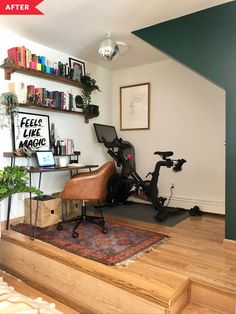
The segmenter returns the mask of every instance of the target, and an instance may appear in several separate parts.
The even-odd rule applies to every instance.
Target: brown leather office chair
[[[75,221],[75,225],[72,231],[72,237],[77,238],[79,233],[75,231],[81,222],[87,221],[102,226],[102,232],[107,234],[108,230],[105,226],[105,222],[100,202],[105,200],[107,195],[107,188],[108,180],[112,174],[116,173],[116,170],[114,162],[110,161],[101,166],[99,169],[93,171],[80,173],[75,175],[70,179],[67,182],[63,191],[60,196],[62,200],[82,200],[81,215],[70,219],[63,220],[57,224],[57,229],[62,231],[62,224]],[[90,201],[94,200],[98,202],[98,207],[100,211],[101,215],[100,217],[94,216],[88,216],[86,213],[86,201]]]

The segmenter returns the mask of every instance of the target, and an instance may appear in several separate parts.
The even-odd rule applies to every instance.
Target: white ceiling
[[[217,5],[232,1],[233,0],[122,0],[45,0],[37,7],[45,14],[37,16],[0,16],[0,25],[9,29],[28,39],[38,42],[47,46],[61,51],[107,68],[113,70],[159,61],[166,58],[163,54],[141,40],[130,32],[184,15]],[[118,58],[110,62],[102,61],[97,53],[98,46],[103,39],[108,31],[111,32],[113,38],[118,41],[122,41],[127,43],[129,48],[126,53],[120,54]]]

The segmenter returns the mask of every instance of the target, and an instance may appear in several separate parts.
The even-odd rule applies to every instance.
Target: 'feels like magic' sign
[[[22,149],[24,146],[33,150],[50,150],[50,141],[49,120],[49,116],[45,115],[22,112],[15,112],[13,115],[13,124],[14,146],[14,150],[18,149]]]

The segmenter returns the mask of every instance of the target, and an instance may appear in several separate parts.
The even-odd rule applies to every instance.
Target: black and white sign
[[[17,112],[13,114],[13,126],[14,146],[14,150],[19,149],[24,147],[22,146],[26,146],[34,150],[49,150],[50,148],[49,120],[49,116],[30,113],[21,112]]]

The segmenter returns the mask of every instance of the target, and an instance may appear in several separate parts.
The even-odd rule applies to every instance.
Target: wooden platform
[[[150,230],[168,234],[170,239],[152,252],[146,253],[135,262],[123,268],[107,266],[81,257],[36,240],[32,241],[23,235],[12,231],[3,231],[0,243],[0,261],[1,267],[31,285],[78,311],[82,313],[124,313],[128,314],[179,313],[235,313],[236,291],[236,252],[223,248],[224,230],[224,218],[216,215],[205,215],[201,217],[192,217],[183,221],[175,227],[170,228],[155,224],[151,224],[119,218],[109,218],[112,220]]]
[[[0,271],[0,278],[2,278],[4,283],[7,284],[10,289],[13,288],[15,292],[21,294],[25,297],[29,298],[32,300],[37,300],[39,297],[43,299],[42,301],[45,302],[45,301],[49,304],[55,305],[55,307],[56,311],[54,311],[54,306],[52,306],[52,308],[51,312],[47,311],[46,312],[50,313],[54,313],[58,311],[62,313],[78,314],[79,312],[75,311],[54,299],[49,297],[43,293],[32,288],[21,281],[10,275],[2,271]],[[5,308],[1,306],[1,302],[3,302],[2,298],[0,298],[0,313],[5,313],[6,308]],[[14,313],[16,308],[13,302],[12,306],[12,310],[8,309],[7,313]],[[18,305],[24,306],[24,303],[22,303],[18,302]],[[26,308],[23,312],[29,313],[29,309],[27,312]],[[46,311],[41,311],[40,309],[40,313],[42,313]],[[32,311],[36,313],[38,312],[36,311]],[[0,284],[1,286],[1,282],[0,280]],[[0,293],[1,294],[2,290]]]

